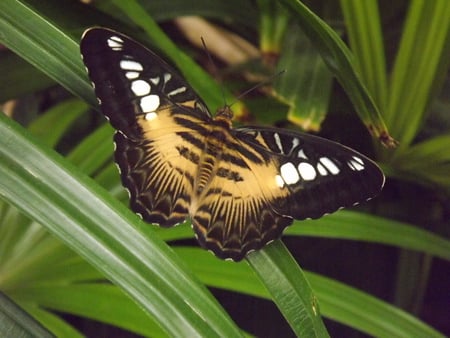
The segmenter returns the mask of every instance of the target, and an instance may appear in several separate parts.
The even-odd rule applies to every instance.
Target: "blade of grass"
[[[31,300],[38,303],[42,307],[56,311],[67,313],[88,318],[110,324],[133,332],[140,335],[148,337],[167,337],[167,334],[133,302],[117,287],[103,283],[94,284],[82,283],[83,284],[37,285],[30,285],[29,287],[20,289],[18,293],[11,294],[17,301],[24,302]]]
[[[363,80],[367,88],[377,105],[383,112],[386,106],[387,91],[388,85],[387,86],[386,68],[383,39],[377,0],[368,0],[364,1],[354,0],[340,0],[341,6],[352,52],[355,56],[355,65],[357,65]]]
[[[286,37],[284,47],[283,53],[280,58],[277,68],[287,70],[276,81],[274,87],[277,96],[281,98],[283,102],[289,104],[288,119],[292,122],[300,126],[305,130],[319,131],[323,120],[328,110],[332,81],[332,75],[324,63],[318,52],[296,24],[291,24],[289,30],[290,34]]]
[[[45,16],[33,5],[27,1],[13,0],[1,0],[0,5],[0,41],[17,54],[76,95],[83,98],[93,105],[97,103],[81,61],[78,44],[74,39],[63,31],[55,22],[55,17],[51,19]],[[45,1],[39,5],[46,6]]]
[[[369,335],[376,337],[443,337],[439,332],[404,311],[361,291],[329,278],[310,272],[304,272],[320,304],[320,309],[323,316],[352,327]],[[242,262],[237,264],[217,260],[211,255],[198,248],[176,247],[175,249],[202,281],[208,285],[267,299],[271,299],[269,292],[258,279],[250,267]],[[272,270],[275,280],[277,275],[277,268]]]
[[[381,217],[360,213],[342,210],[337,214],[328,215],[316,221],[308,220],[297,222],[298,226],[291,226],[286,230],[286,234],[306,236],[313,236],[331,238],[347,239],[372,242],[391,245],[399,247],[424,252],[450,261],[450,241],[442,237],[411,225]]]
[[[159,22],[169,21],[182,16],[198,16],[211,19],[224,20],[231,22],[240,27],[255,27],[255,18],[259,13],[251,0],[233,0],[229,1],[215,0],[200,0],[193,2],[188,2],[184,0],[171,0],[170,2],[163,0],[154,0],[152,1],[140,1],[141,6]],[[90,3],[111,15],[123,20],[123,17],[117,7],[115,7],[113,2],[106,1]]]
[[[394,136],[400,140],[400,146],[394,155],[398,155],[408,147],[422,124],[430,100],[436,95],[436,91],[444,78],[450,64],[449,54],[450,50],[450,2],[446,0],[426,1],[411,1],[400,44],[392,72],[387,109],[385,113],[386,122]]]
[[[309,283],[304,274],[287,249],[281,241],[277,240],[259,251],[253,252],[248,255],[246,259],[270,293],[273,299],[295,333],[300,337],[329,337],[328,333],[322,321],[318,301],[311,288]]]
[[[450,135],[442,135],[413,145],[409,148],[394,158],[392,165],[397,172],[393,174],[400,177],[403,175],[409,175],[417,180],[417,178],[440,185],[446,189],[450,189],[450,151]]]
[[[30,124],[27,129],[50,147],[54,147],[74,121],[84,113],[88,108],[87,104],[77,99],[70,99],[52,108],[41,115]]]
[[[48,338],[55,337],[33,318],[10,299],[2,293],[0,291],[0,335],[4,337],[31,337]]]
[[[17,98],[23,95],[38,91],[48,87],[54,84],[53,80],[46,76],[24,60],[13,53],[4,51],[0,52],[0,74],[2,74],[2,80],[0,83],[0,102],[5,102],[8,100]]]
[[[333,280],[314,274],[309,273],[308,278],[316,291],[324,312],[329,318],[346,324],[375,337],[434,337],[444,338],[444,335],[413,316],[404,311],[378,299],[368,294]]]
[[[293,17],[302,28],[321,55],[327,65],[343,87],[354,105],[361,119],[373,136],[377,138],[386,146],[394,146],[395,142],[389,134],[378,109],[365,87],[357,70],[354,64],[353,56],[347,47],[334,30],[307,8],[304,4],[297,0],[282,0],[282,2],[296,14]]]
[[[288,12],[279,3],[268,0],[258,0],[257,3],[260,11],[259,34],[260,37],[259,46],[263,54],[275,55],[275,56],[280,54],[281,48],[285,33],[288,28],[289,19],[290,17]]]
[[[84,338],[85,336],[75,329],[70,325],[62,319],[56,315],[50,312],[40,308],[34,304],[23,303],[22,305],[25,310],[35,318],[39,319],[40,322],[47,327],[52,329],[53,334],[57,337]]]
[[[106,161],[110,160],[112,158],[113,150],[113,143],[112,141],[113,129],[109,123],[105,123],[89,135],[83,139],[83,141],[79,144],[73,150],[67,157],[67,159],[76,165],[81,170],[88,175],[92,175],[104,165]]]

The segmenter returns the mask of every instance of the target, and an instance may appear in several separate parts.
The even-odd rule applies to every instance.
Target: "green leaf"
[[[37,118],[28,126],[28,130],[36,136],[38,137],[50,147],[54,147],[63,135],[78,117],[80,117],[88,108],[87,104],[79,100],[72,99],[64,102],[52,108]]]
[[[22,303],[24,309],[35,318],[37,318],[42,324],[51,329],[53,334],[57,337],[61,337],[82,338],[85,336],[75,329],[62,319],[56,315],[48,311],[44,310],[40,308],[34,304]]]
[[[396,153],[403,151],[409,146],[423,122],[428,105],[437,93],[450,64],[449,54],[450,50],[450,2],[446,0],[427,1],[415,0],[410,2],[410,5],[403,31],[399,49],[396,57],[391,79],[387,109],[384,116],[393,135],[400,141],[400,145]]]
[[[286,234],[295,235],[358,240],[391,245],[412,250],[415,250],[433,255],[450,261],[450,241],[433,233],[421,229],[411,225],[377,216],[349,211],[342,210],[337,213],[326,216],[318,220],[306,220],[301,222],[297,222],[286,230]]]
[[[3,115],[0,115],[0,191],[1,197],[14,205],[31,218],[42,224],[50,231],[102,272],[116,284],[120,286],[168,332],[176,336],[185,335],[225,336],[230,337],[242,335],[215,300],[202,285],[198,284],[193,277],[166,244],[154,236],[149,237],[131,224],[143,225],[129,210],[49,149],[37,145],[37,141],[31,140],[22,128]]]
[[[329,68],[336,77],[346,91],[361,119],[373,136],[378,138],[384,144],[390,146],[396,144],[390,136],[383,121],[380,113],[369,93],[365,87],[354,63],[353,56],[347,47],[334,30],[312,12],[302,3],[296,0],[283,0],[281,1],[296,14],[293,17],[302,28],[318,51]]]
[[[69,154],[67,158],[86,174],[91,175],[98,171],[105,163],[112,158],[113,150],[113,140],[112,142],[113,129],[109,123],[106,123],[98,128],[92,133],[83,139],[83,141]]]
[[[259,46],[262,53],[271,56],[280,54],[281,48],[286,31],[287,30],[290,16],[287,10],[274,1],[268,0],[258,0],[257,3],[260,10],[260,28],[259,32],[260,38]]]
[[[286,37],[282,55],[276,68],[287,71],[280,75],[275,83],[274,88],[277,96],[290,106],[288,113],[288,119],[305,130],[319,131],[323,120],[328,110],[329,100],[331,92],[332,76],[319,54],[310,41],[303,33],[296,24],[291,24],[289,31],[289,35]]]
[[[13,293],[12,296],[20,302],[24,302],[31,300],[38,303],[42,307],[53,310],[80,316],[107,323],[120,327],[133,332],[137,334],[149,337],[167,337],[167,334],[150,318],[128,297],[117,287],[103,283],[93,284],[81,283],[83,284],[41,285],[32,285],[26,288],[21,288],[18,293]]]
[[[328,333],[322,321],[318,301],[311,288],[309,283],[304,274],[282,242],[278,240],[265,247],[259,251],[250,253],[246,258],[272,296],[274,301],[298,337],[329,337]]]
[[[3,337],[39,337],[43,338],[50,337],[55,337],[28,314],[2,293],[0,291],[0,335]]]
[[[55,16],[51,20],[42,14],[40,6],[45,8],[50,3],[16,0],[2,0],[0,4],[0,41],[13,51],[50,77],[62,85],[70,91],[94,105],[97,103],[81,61],[78,42],[71,36],[62,31]]]
[[[405,223],[378,216],[347,210],[340,211],[315,220],[294,221],[293,225],[287,228],[284,233],[285,235],[296,236],[306,236],[361,241],[390,245],[400,248],[414,250],[439,257],[446,260],[450,260],[450,241],[429,231],[424,230],[410,224]],[[156,230],[161,239],[168,241],[192,238],[192,230],[188,224],[169,229],[158,229]]]
[[[379,300],[372,296],[329,278],[306,271],[306,276],[320,305],[320,310],[323,316],[352,327],[367,334],[377,337],[443,337],[443,335],[413,316],[385,302]],[[237,264],[217,260],[211,255],[197,248],[176,247],[175,249],[202,281],[210,286],[235,291],[262,298],[271,299],[269,292],[256,277],[250,267],[242,262]],[[278,277],[279,267],[272,267],[274,285]],[[294,288],[300,288],[305,287],[293,283]],[[288,291],[281,289],[277,291],[283,293]],[[287,303],[291,303],[290,299],[283,299]],[[298,300],[294,294],[293,302]],[[298,308],[299,304],[294,304],[294,308]],[[284,275],[280,283],[283,283]],[[297,277],[292,277],[293,281]]]
[[[2,74],[2,80],[0,83],[0,102],[4,102],[8,100],[16,98],[26,94],[46,88],[55,83],[53,81],[27,62],[13,53],[9,52],[0,52],[0,74]]]
[[[414,181],[419,179],[439,185],[446,189],[450,189],[450,139],[450,135],[442,135],[413,145],[394,158],[391,164],[395,171],[392,175],[402,178],[408,177]]]
[[[341,0],[341,6],[349,39],[350,46],[352,51],[355,56],[355,63],[367,88],[378,107],[383,112],[386,106],[388,84],[387,81],[385,56],[380,18],[380,14],[378,8],[379,4],[377,0],[367,0],[363,1],[357,0]]]
[[[376,337],[438,337],[443,338],[443,335],[413,316],[404,311],[363,292],[345,285],[334,280],[317,275],[309,273],[308,278],[316,291],[324,314],[331,319],[345,323],[350,326]]]

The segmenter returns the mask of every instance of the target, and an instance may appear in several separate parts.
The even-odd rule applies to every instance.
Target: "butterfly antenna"
[[[275,78],[282,75],[285,71],[286,70],[282,70],[277,73],[272,75],[267,79],[261,82],[260,82],[243,92],[238,96],[236,98],[229,106],[231,107],[233,105],[245,96],[251,92],[269,83],[273,82]]]
[[[213,68],[213,72],[217,77],[218,71],[218,69],[212,58],[211,54],[208,49],[206,45],[205,41],[202,36],[201,39],[201,40],[203,48],[207,56],[209,61]],[[223,85],[220,85],[220,88],[224,104],[226,107],[226,99],[224,90]]]

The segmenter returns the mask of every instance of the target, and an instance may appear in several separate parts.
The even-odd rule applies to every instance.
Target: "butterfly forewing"
[[[138,43],[119,33],[108,29],[100,28],[90,28],[83,35],[80,47],[82,56],[103,112],[110,120],[113,127],[123,132],[128,136],[140,136],[140,130],[136,128],[136,116],[143,115],[151,118],[156,113],[162,110],[168,109],[206,120],[210,119],[210,115],[203,102],[188,84],[166,63],[151,51]]]
[[[129,189],[131,207],[147,221],[165,226],[171,226],[190,218],[200,244],[224,259],[241,260],[249,251],[256,250],[280,236],[285,227],[291,224],[293,219],[315,218],[377,195],[385,180],[380,169],[369,159],[355,151],[333,142],[309,135],[279,129],[254,127],[231,129],[231,112],[228,107],[221,109],[213,119],[202,101],[187,83],[168,65],[152,52],[124,35],[108,29],[92,28],[84,33],[81,43],[81,52],[103,113],[117,130],[114,138],[116,145],[115,157],[120,169],[123,185]]]

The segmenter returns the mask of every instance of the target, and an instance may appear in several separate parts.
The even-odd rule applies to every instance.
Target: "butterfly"
[[[277,128],[252,126],[233,128],[231,120],[233,115],[229,106],[221,107],[213,117],[200,97],[176,71],[153,52],[125,35],[106,28],[94,27],[84,32],[80,46],[83,61],[93,85],[102,111],[115,129],[115,159],[119,168],[123,185],[130,191],[130,208],[148,222],[168,228],[190,219],[199,244],[223,259],[241,260],[249,253],[280,237],[284,229],[295,220],[313,219],[371,198],[379,193],[384,183],[384,175],[375,163],[360,153],[337,143],[311,135]]]

